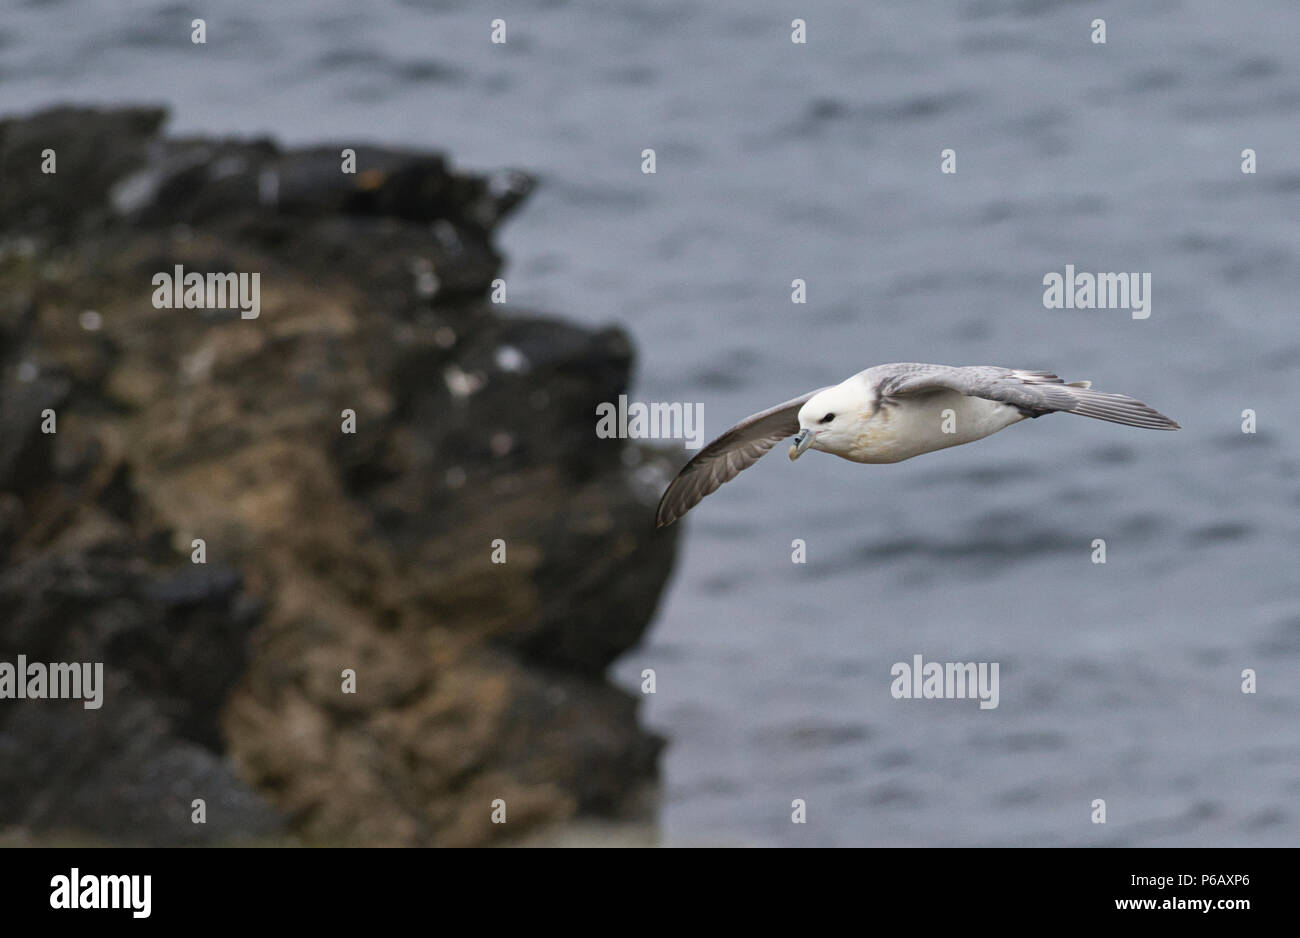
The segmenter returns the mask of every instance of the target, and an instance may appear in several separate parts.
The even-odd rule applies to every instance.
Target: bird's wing
[[[1090,382],[1082,381],[1068,384],[1051,372],[1019,370],[987,366],[958,367],[942,366],[917,367],[882,378],[877,390],[883,400],[945,390],[1009,404],[1032,416],[1058,411],[1072,413],[1135,427],[1168,430],[1181,429],[1179,424],[1140,401],[1127,396],[1091,390]]]
[[[798,413],[801,406],[824,387],[745,418],[702,449],[685,465],[663,494],[656,515],[656,527],[662,527],[674,522],[711,493],[754,463],[782,439],[799,432]]]

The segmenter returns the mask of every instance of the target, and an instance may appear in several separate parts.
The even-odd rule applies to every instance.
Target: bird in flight
[[[1072,413],[1141,428],[1177,431],[1179,424],[1134,398],[1092,390],[1090,381],[1065,382],[1053,373],[988,366],[961,367],[918,363],[889,363],[869,368],[836,385],[818,389],[745,418],[695,454],[664,492],[655,515],[657,528],[673,523],[712,492],[750,466],[785,437],[795,436],[788,455],[794,461],[810,448],[862,463],[893,463],[936,450],[981,439],[1022,420],[1054,412]]]

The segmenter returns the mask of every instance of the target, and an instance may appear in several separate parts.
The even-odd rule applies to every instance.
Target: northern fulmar
[[[893,463],[936,450],[978,440],[1026,418],[1061,411],[1146,429],[1177,430],[1180,425],[1137,399],[1093,390],[1089,381],[1066,382],[1051,372],[984,366],[961,367],[918,363],[893,363],[871,367],[836,385],[815,390],[743,419],[697,453],[679,473],[662,495],[655,518],[658,528],[673,523],[712,492],[758,460],[784,437],[795,435],[788,456],[793,461],[810,448],[861,463]]]

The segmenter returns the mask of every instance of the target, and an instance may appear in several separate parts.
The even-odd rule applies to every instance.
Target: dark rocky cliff
[[[634,444],[595,438],[595,405],[627,391],[633,351],[619,330],[588,330],[487,302],[502,263],[491,233],[532,187],[525,175],[467,176],[430,153],[357,147],[357,174],[340,172],[340,145],[286,152],[272,143],[166,139],[159,110],[59,110],[0,123],[0,660],[103,661],[107,688],[99,711],[72,701],[0,701],[0,829],[150,843],[202,843],[289,835],[309,843],[473,845],[514,838],[578,816],[636,817],[653,787],[659,741],[637,726],[636,701],[604,680],[605,667],[645,632],[673,560],[673,533],[651,530],[659,458]],[[178,265],[188,272],[260,272],[261,316],[241,320],[239,310],[155,309],[151,278]],[[491,801],[506,800],[508,824],[490,824]],[[207,824],[190,823],[193,799],[207,801]],[[57,173],[40,173],[43,150],[56,151]],[[44,409],[57,413],[57,433],[40,432]],[[206,542],[206,564],[190,562],[195,538]],[[356,694],[340,692],[346,668],[356,670]],[[507,563],[492,563],[493,540],[504,540]],[[342,433],[342,411],[355,411],[356,433]]]

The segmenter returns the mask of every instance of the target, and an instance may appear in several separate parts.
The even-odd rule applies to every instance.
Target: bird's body
[[[860,426],[850,446],[834,454],[856,462],[872,464],[894,463],[928,452],[977,440],[1024,419],[1024,415],[1009,405],[967,396],[951,391],[940,391],[913,400],[906,406],[873,406],[860,412]],[[815,441],[810,448],[821,449]],[[945,425],[952,427],[949,433],[944,431]]]
[[[748,417],[728,430],[693,457],[664,492],[656,517],[659,527],[673,522],[706,496],[754,462],[786,436],[797,435],[789,457],[794,460],[810,448],[862,463],[894,463],[933,451],[977,440],[1027,418],[1059,411],[1150,429],[1179,429],[1178,424],[1139,401],[1126,396],[1093,391],[1087,381],[1068,383],[1051,373],[986,366],[959,367],[916,363],[895,363],[868,368],[837,385],[814,391]]]

